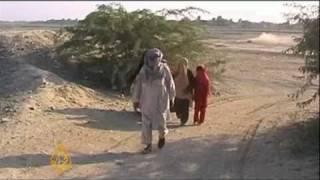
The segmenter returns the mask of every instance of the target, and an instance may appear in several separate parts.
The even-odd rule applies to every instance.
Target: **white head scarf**
[[[158,49],[156,48],[152,48],[154,49],[149,49],[146,53],[144,59],[144,64],[146,76],[147,79],[156,80],[154,79],[159,79],[161,78],[163,73],[162,70],[161,65],[163,56],[162,52]]]

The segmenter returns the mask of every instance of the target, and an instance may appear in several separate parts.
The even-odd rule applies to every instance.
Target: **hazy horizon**
[[[264,21],[266,22],[281,23],[287,21],[283,14],[289,10],[283,5],[286,3],[290,3],[294,2],[306,5],[318,5],[318,1],[240,1],[201,1],[197,2],[193,1],[148,1],[80,1],[58,1],[54,2],[46,1],[19,1],[21,2],[0,1],[0,21],[43,21],[53,19],[83,19],[86,15],[95,10],[98,4],[118,3],[124,6],[129,11],[140,9],[149,9],[153,11],[159,10],[165,8],[171,9],[182,8],[192,6],[204,9],[210,12],[210,14],[205,14],[201,15],[202,19],[211,19],[220,15],[222,17],[236,21],[239,19],[248,20],[254,22],[260,22]]]

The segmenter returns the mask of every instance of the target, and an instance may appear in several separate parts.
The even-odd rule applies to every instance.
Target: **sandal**
[[[143,149],[142,154],[147,154],[152,152],[152,146],[150,145],[148,145]]]
[[[165,143],[165,138],[159,138],[158,144],[158,148],[161,149],[164,147]]]

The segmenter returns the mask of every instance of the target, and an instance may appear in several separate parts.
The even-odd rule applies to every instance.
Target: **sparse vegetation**
[[[286,52],[291,51],[295,54],[304,56],[305,60],[305,64],[299,70],[306,75],[306,82],[296,93],[291,96],[296,99],[304,93],[309,86],[313,85],[312,81],[318,79],[319,79],[319,6],[314,6],[308,7],[296,4],[290,4],[291,7],[295,8],[298,12],[291,14],[287,14],[290,21],[299,23],[303,24],[303,34],[302,38],[296,38],[297,45],[291,48]],[[319,87],[315,93],[308,99],[302,102],[297,103],[298,106],[302,108],[314,101],[318,98],[320,94]]]
[[[290,96],[296,100],[303,95],[306,90],[310,87],[316,85],[312,82],[315,80],[319,80],[319,6],[312,6],[308,7],[297,4],[289,4],[288,6],[292,7],[295,11],[294,13],[286,14],[286,15],[291,23],[299,23],[303,25],[303,36],[294,40],[298,43],[293,47],[289,48],[286,52],[292,52],[293,54],[303,56],[305,61],[304,65],[298,69],[305,75],[305,82],[303,86],[295,93]],[[297,131],[295,135],[292,139],[292,146],[291,148],[292,152],[298,155],[309,153],[311,152],[317,154],[318,158],[319,148],[319,110],[317,110],[316,114],[311,117],[304,122],[297,124]],[[320,97],[319,84],[314,93],[306,100],[298,102],[297,105],[300,108],[304,108],[314,102]],[[296,115],[294,115],[294,119],[296,120]]]
[[[244,28],[236,21],[226,21],[226,25],[211,25],[201,17],[183,18],[185,12],[198,10],[190,8],[175,11],[182,14],[182,21],[170,21],[165,18],[166,11],[153,13],[149,17],[149,11],[137,11],[135,16],[128,12],[119,10],[119,6],[114,6],[109,10],[97,10],[74,27],[57,31],[46,25],[39,31],[42,24],[31,29],[25,27],[8,31],[1,24],[0,45],[0,130],[1,141],[0,150],[0,176],[7,179],[18,178],[58,178],[47,165],[56,142],[63,142],[71,156],[74,168],[64,176],[72,178],[85,178],[141,177],[141,172],[148,177],[168,178],[173,177],[184,177],[197,178],[201,177],[216,178],[226,177],[231,178],[282,178],[317,179],[319,170],[318,161],[318,147],[319,122],[317,118],[309,119],[310,115],[300,108],[298,113],[287,114],[294,109],[295,104],[287,100],[284,94],[293,92],[302,81],[293,78],[303,61],[302,57],[280,54],[282,50],[294,44],[288,39],[295,35],[299,36],[301,32],[292,28],[291,24],[268,27],[259,26],[267,23],[256,23]],[[140,127],[137,123],[140,118],[133,110],[130,99],[117,92],[113,92],[96,86],[95,82],[105,85],[109,82],[121,89],[123,81],[140,59],[143,50],[155,45],[169,48],[182,43],[185,37],[193,36],[193,31],[197,36],[188,44],[212,47],[210,51],[193,49],[197,53],[192,52],[180,53],[181,49],[165,49],[168,62],[172,65],[178,56],[185,56],[189,58],[191,68],[200,63],[206,64],[212,79],[214,97],[208,100],[207,120],[205,126],[180,128],[176,126],[177,120],[174,115],[168,125],[171,130],[166,153],[155,152],[157,157],[148,160],[149,156],[135,156],[141,147],[140,140]],[[79,79],[79,74],[73,74],[69,68],[59,62],[61,57],[62,62],[69,63],[91,80]],[[176,34],[172,34],[180,29],[180,25],[193,26],[194,30],[183,29]],[[199,156],[190,156],[184,149],[193,149]],[[145,163],[147,159],[149,168],[135,165]],[[225,62],[227,70],[220,82]],[[56,47],[61,48],[56,58],[54,50]],[[203,36],[204,27],[212,31]],[[290,150],[303,158],[296,158],[289,152]],[[140,45],[135,46],[136,41],[141,36]],[[235,166],[224,166],[239,161]],[[176,165],[177,159],[182,163]],[[64,42],[71,43],[68,47]],[[311,156],[304,158],[306,153]],[[145,34],[150,37],[144,39]],[[188,123],[193,124],[190,118]]]

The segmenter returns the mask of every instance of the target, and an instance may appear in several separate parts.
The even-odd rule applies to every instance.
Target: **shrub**
[[[173,65],[180,55],[192,60],[202,56],[208,50],[199,40],[205,31],[205,29],[198,25],[196,21],[192,21],[185,18],[181,20],[168,20],[167,16],[174,15],[186,16],[187,12],[192,11],[202,11],[199,9],[190,7],[182,10],[164,10],[154,13],[149,10],[138,10],[131,12],[126,11],[122,6],[114,4],[109,5],[102,5],[98,6],[97,10],[91,13],[83,20],[79,21],[76,26],[66,28],[67,32],[72,34],[71,38],[63,44],[56,48],[62,62],[79,64],[81,71],[90,71],[90,67],[99,73],[107,83],[118,89],[126,89],[130,86],[129,77],[133,74],[139,63],[143,52],[147,49],[156,47],[162,50],[164,54],[164,58],[168,60],[169,65]]]

